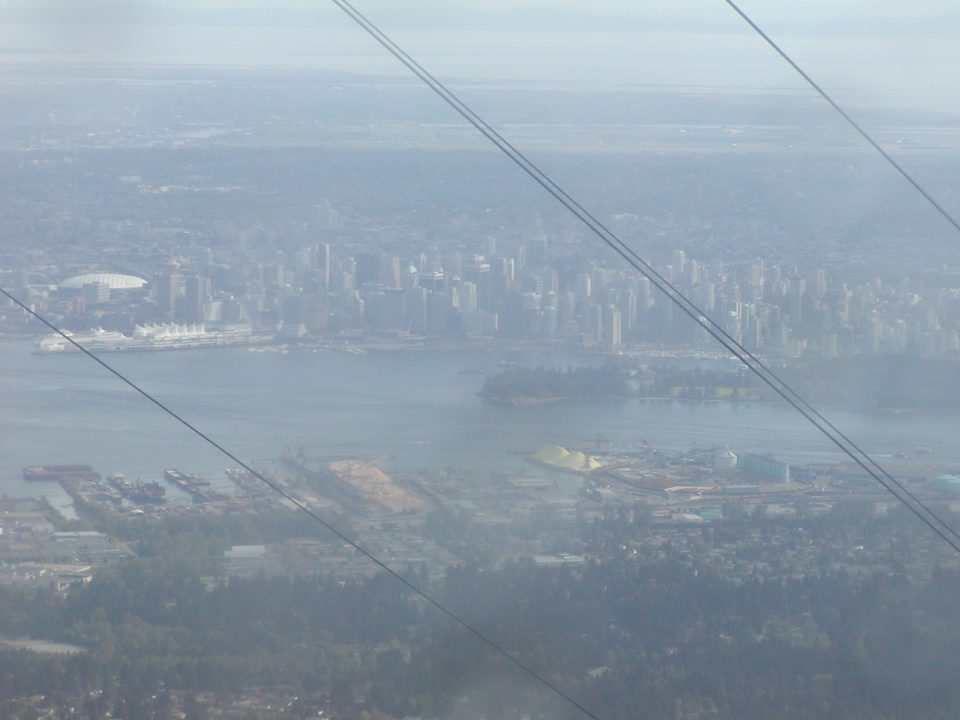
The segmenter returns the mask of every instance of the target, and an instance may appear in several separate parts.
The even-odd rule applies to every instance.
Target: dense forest
[[[664,365],[657,365],[642,371],[638,371],[637,375],[642,380],[639,384],[638,394],[643,397],[670,398],[689,400],[724,400],[733,401],[758,399],[759,394],[756,382],[747,370],[740,368],[733,370],[694,367],[687,368]]]
[[[923,358],[913,355],[882,355],[843,359],[821,360],[814,363],[787,368],[783,373],[785,378],[812,400],[823,403],[873,410],[903,410],[908,409],[955,410],[960,404],[960,366],[955,360]]]
[[[598,368],[513,368],[487,378],[479,394],[485,402],[515,404],[535,403],[561,399],[582,399],[631,396],[688,400],[727,401],[778,400],[778,396],[744,368],[731,369],[675,366],[662,364],[644,367],[621,361],[608,363]],[[955,360],[926,358],[904,355],[881,355],[852,358],[800,361],[776,368],[776,372],[807,399],[818,404],[870,410],[950,410],[960,406],[960,366]]]
[[[555,368],[514,368],[486,378],[479,395],[486,403],[514,403],[518,404],[542,402],[560,399],[584,399],[627,396],[632,393],[624,370],[616,364],[609,363],[597,368],[582,367],[563,370]]]
[[[775,371],[807,399],[818,404],[869,410],[953,410],[960,405],[960,365],[954,360],[925,358],[908,355],[881,355],[838,359],[823,359],[793,362]],[[660,366],[649,370],[650,383],[640,389],[640,394],[685,399],[751,399],[779,400],[778,396],[754,376],[743,370],[725,370]]]
[[[905,355],[882,355],[851,358],[802,361],[775,368],[776,372],[807,399],[818,404],[847,407],[865,410],[950,410],[960,406],[960,366],[954,360],[925,358]],[[638,394],[644,396],[707,400],[779,400],[778,396],[752,374],[743,369],[730,370],[711,368],[681,368],[669,366],[655,366],[645,371],[646,383],[641,383]]]
[[[711,546],[733,541],[765,563],[778,563],[778,542],[762,543],[762,537],[795,533],[796,546],[812,522],[839,542],[850,535],[869,541],[900,533],[898,517],[874,519],[858,514],[805,521],[741,520],[691,530],[698,552],[675,549],[647,559],[627,551],[631,541],[655,531],[642,513],[615,512],[579,529],[606,559],[549,569],[524,558],[497,565],[468,561],[429,586],[432,593],[606,720],[618,718],[954,718],[960,699],[960,670],[954,660],[960,641],[960,571],[938,567],[921,578],[892,569],[859,574],[831,568],[725,577],[711,562]],[[49,706],[65,709],[57,717],[171,718],[171,694],[189,699],[204,691],[226,696],[252,688],[281,688],[297,702],[282,717],[315,717],[318,706],[334,717],[508,718],[574,718],[578,715],[383,574],[357,580],[322,576],[222,578],[216,558],[224,527],[169,533],[153,528],[142,557],[99,571],[93,582],[62,597],[43,592],[0,590],[0,634],[46,637],[87,647],[87,652],[65,658],[12,650],[0,652],[0,717],[37,717],[18,710],[23,699],[43,693]],[[415,583],[430,584],[424,568],[405,568]],[[195,702],[187,717],[205,717],[205,708]]]

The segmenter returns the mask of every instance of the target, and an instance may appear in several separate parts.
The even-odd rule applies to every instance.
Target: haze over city
[[[579,221],[377,45],[331,2],[0,2],[0,288],[0,563],[0,716],[12,718],[528,718],[949,718],[960,699],[956,665],[960,486],[960,246],[956,231],[960,96],[955,77],[960,13],[948,2],[775,2],[742,6],[928,194],[925,199],[724,2],[364,2],[358,7],[603,224]],[[641,259],[629,262],[605,244],[611,232]]]

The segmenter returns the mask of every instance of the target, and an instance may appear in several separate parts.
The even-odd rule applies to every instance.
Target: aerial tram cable
[[[960,233],[960,223],[895,159],[847,112],[842,108],[822,86],[818,83],[776,42],[749,16],[732,0],[724,0],[750,27],[754,31],[815,91],[899,174],[956,230]]]
[[[817,82],[769,35],[733,0],[724,0],[749,26],[758,35],[839,115],[900,175],[918,192],[925,201],[955,229],[960,233],[960,223],[894,158],[876,141],[870,133],[836,102],[830,94]],[[836,432],[867,461],[908,497],[919,503],[912,493],[854,443],[801,398],[797,398]],[[947,529],[954,538],[960,540],[960,535],[951,527],[931,511],[932,515]]]
[[[776,393],[802,415],[829,440],[925,524],[954,550],[960,554],[960,533],[898,481],[874,459],[828,420],[787,383],[711,318],[546,174],[534,163],[493,128],[455,94],[401,48],[388,36],[346,0],[330,0],[366,32],[503,153],[637,271],[646,277],[687,315]]]
[[[738,342],[528,159],[345,0],[331,0],[343,11],[497,147],[631,266],[646,277],[686,314],[802,415],[833,443],[956,551],[960,553],[960,535],[865,452],[824,417],[777,375]],[[192,423],[92,352],[1,286],[0,293],[157,407],[241,467],[420,597],[538,682],[593,720],[600,720],[597,716],[481,630],[462,618],[329,522],[285,489],[256,470]],[[730,0],[724,0],[789,63],[942,215],[960,232],[960,226],[939,204],[748,17]]]
[[[563,204],[572,204],[581,220],[589,223],[594,233],[606,235],[605,241],[616,244],[644,268],[639,271],[651,280],[655,277],[667,290],[660,289],[676,302],[685,303],[695,316],[694,320],[702,325],[703,319],[754,364],[751,371],[768,376],[763,380],[769,385],[775,382],[779,387],[778,394],[788,394],[832,431],[858,456],[886,478],[888,482],[913,503],[917,504],[934,522],[960,543],[960,534],[921,501],[891,474],[827,419],[808,402],[765,366],[763,362],[736,340],[720,325],[702,311],[687,298],[669,281],[544,173],[521,152],[434,76],[394,42],[373,23],[345,0],[332,0],[339,6],[380,44],[411,70],[432,90],[486,136],[541,185],[545,183],[564,199],[556,198]],[[874,478],[889,491],[897,495],[879,479]],[[744,359],[740,358],[745,365],[750,366]]]
[[[530,666],[495,639],[424,590],[319,514],[307,504],[241,459],[219,442],[101,358],[4,288],[0,286],[0,294],[68,342],[79,351],[91,359],[162,411],[291,503],[297,508],[437,610],[526,674],[592,720],[602,720],[553,682]]]

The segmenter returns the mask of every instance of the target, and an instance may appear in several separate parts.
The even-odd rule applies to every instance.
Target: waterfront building
[[[771,455],[741,454],[738,462],[744,473],[760,482],[786,483],[790,481],[790,467],[788,463],[777,460]]]

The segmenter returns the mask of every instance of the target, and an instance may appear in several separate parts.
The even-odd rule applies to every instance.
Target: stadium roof
[[[135,276],[112,273],[91,273],[68,278],[59,284],[59,288],[74,289],[81,289],[85,284],[100,283],[107,285],[111,290],[119,290],[138,289],[146,285],[148,281]]]

